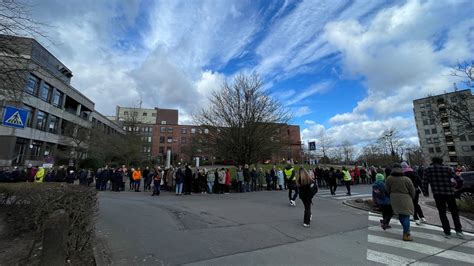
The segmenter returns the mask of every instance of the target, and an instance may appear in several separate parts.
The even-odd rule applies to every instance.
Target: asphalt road
[[[160,197],[150,197],[151,193],[137,192],[101,192],[99,198],[99,212],[97,224],[97,232],[98,238],[97,253],[105,255],[102,264],[125,265],[175,265],[179,264],[202,265],[333,265],[370,265],[398,259],[404,262],[421,262],[426,259],[431,263],[441,260],[442,264],[450,260],[441,256],[433,257],[432,251],[441,252],[463,245],[458,251],[463,260],[450,261],[452,265],[466,263],[466,258],[461,256],[469,256],[473,242],[461,241],[446,243],[435,237],[435,241],[425,241],[423,245],[434,247],[422,253],[410,254],[397,242],[401,237],[396,233],[399,228],[394,224],[394,233],[378,232],[376,224],[377,217],[364,211],[343,205],[341,200],[333,197],[322,197],[324,190],[321,196],[314,197],[313,220],[310,228],[303,228],[303,205],[298,199],[296,208],[288,206],[287,192],[277,191],[222,195],[208,195],[196,194],[178,197],[171,193],[164,192]],[[441,231],[423,229],[421,236],[425,237],[430,234],[439,236]],[[361,186],[356,193],[363,194],[366,189]],[[387,241],[396,245],[387,245]]]

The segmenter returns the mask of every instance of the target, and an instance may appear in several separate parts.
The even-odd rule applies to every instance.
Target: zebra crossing
[[[328,190],[320,190],[316,195],[316,197],[323,198],[330,198],[338,200],[344,200],[356,198],[361,198],[372,197],[372,194],[368,194],[353,192],[350,196],[346,195],[345,191],[336,192],[336,194],[335,196],[331,195],[330,191]]]
[[[410,225],[411,234],[413,238],[413,242],[406,242],[401,240],[403,231],[400,223],[396,218],[392,219],[390,224],[392,228],[385,231],[381,229],[379,221],[382,218],[380,214],[369,212],[368,241],[368,245],[366,258],[369,261],[387,265],[474,265],[474,234],[465,232],[465,239],[456,238],[455,231],[452,232],[452,238],[446,239],[441,227],[425,224],[417,225],[412,221]]]

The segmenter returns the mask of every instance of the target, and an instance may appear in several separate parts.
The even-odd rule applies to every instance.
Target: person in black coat
[[[423,212],[420,205],[419,204],[419,196],[421,193],[422,183],[421,179],[418,175],[406,162],[402,162],[401,165],[404,173],[412,182],[415,188],[415,196],[413,199],[414,211],[414,215],[413,217],[417,225],[421,225],[421,222],[426,222]]]
[[[298,174],[297,181],[297,185],[299,189],[299,197],[302,201],[304,206],[304,220],[303,227],[309,227],[312,219],[311,208],[312,203],[312,199],[315,193],[315,186],[317,186],[313,177],[310,172],[305,169],[301,167]]]
[[[184,187],[185,193],[183,194],[187,195],[190,195],[192,191],[193,185],[193,173],[189,165],[186,165],[185,174],[185,182]]]

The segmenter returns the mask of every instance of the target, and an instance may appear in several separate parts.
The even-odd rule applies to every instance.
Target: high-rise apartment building
[[[0,35],[0,41],[2,48],[0,59],[2,69],[0,73],[2,80],[0,98],[0,117],[4,116],[7,107],[13,107],[27,110],[28,114],[23,128],[14,128],[0,123],[0,166],[24,165],[28,164],[39,165],[54,162],[55,158],[59,154],[81,158],[87,157],[87,143],[82,143],[80,154],[73,154],[80,152],[75,149],[74,136],[66,134],[69,130],[76,134],[80,128],[91,129],[109,134],[121,134],[125,133],[119,126],[106,118],[95,110],[95,104],[78,90],[71,86],[70,82],[73,75],[71,71],[46,49],[34,39],[28,38]],[[12,66],[18,68],[13,72],[9,71]],[[14,78],[15,84],[7,83]],[[16,91],[11,89],[11,86],[17,86]],[[8,95],[15,93],[14,97]],[[6,76],[12,73],[15,75]]]
[[[459,164],[474,165],[474,130],[471,126],[474,122],[474,97],[469,89],[414,100],[414,112],[417,130],[420,143],[426,161],[435,156],[442,157],[447,164],[454,165]]]

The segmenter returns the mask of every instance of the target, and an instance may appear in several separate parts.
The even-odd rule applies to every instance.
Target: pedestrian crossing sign
[[[4,115],[2,121],[2,125],[11,127],[20,128],[24,128],[26,124],[28,114],[28,110],[21,109],[14,107],[6,106],[4,111]]]

